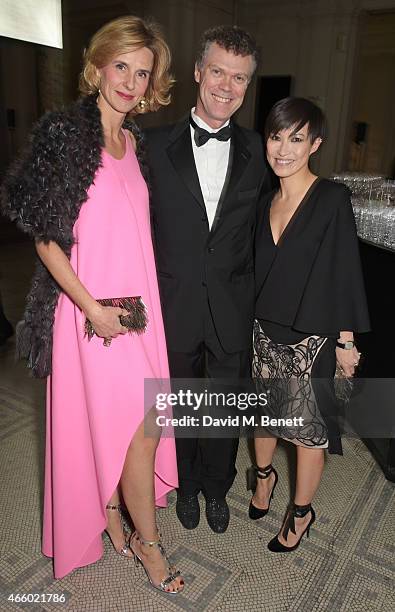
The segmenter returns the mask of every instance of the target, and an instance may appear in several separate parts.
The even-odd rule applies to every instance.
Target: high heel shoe
[[[314,523],[316,516],[311,504],[304,505],[304,506],[293,504],[291,507],[284,526],[283,535],[284,539],[287,539],[289,531],[296,535],[295,518],[302,518],[311,512],[311,518],[308,524],[302,533],[298,541],[295,545],[289,547],[282,544],[276,535],[268,544],[268,549],[272,552],[277,552],[286,553],[291,552],[297,549],[305,533],[308,538],[311,525]]]
[[[129,544],[135,559],[136,566],[140,564],[143,568],[152,587],[165,593],[175,595],[181,592],[184,587],[184,580],[180,581],[181,588],[173,591],[167,589],[171,582],[172,582],[181,575],[180,571],[175,569],[171,566],[163,546],[160,539],[155,540],[153,541],[143,540],[136,531],[131,535]],[[140,556],[135,551],[133,548],[133,541],[137,539],[142,545],[151,547],[153,546],[157,546],[162,556],[165,560],[167,564],[167,569],[168,575],[158,584],[154,583]]]
[[[116,552],[120,555],[130,559],[132,556],[130,548],[125,539],[124,545],[121,549],[117,549],[115,546],[108,528],[105,530],[113,545]],[[121,525],[123,530],[124,538],[127,534],[125,527],[124,518],[122,514],[122,508],[121,504],[116,505],[106,504],[106,510],[115,510],[119,513]]]
[[[263,468],[256,466],[251,466],[248,471],[247,476],[247,489],[256,490],[257,483],[257,479],[267,479],[274,472],[274,483],[270,495],[268,508],[264,509],[260,509],[253,505],[252,498],[250,502],[248,514],[250,519],[255,520],[262,518],[269,512],[271,500],[274,496],[274,491],[278,481],[278,474],[272,464],[270,464]]]

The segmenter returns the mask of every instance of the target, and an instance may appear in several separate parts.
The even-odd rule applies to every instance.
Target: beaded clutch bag
[[[140,296],[133,296],[135,297],[112,298],[98,299],[97,302],[104,306],[118,307],[127,310],[129,314],[119,316],[121,325],[127,328],[129,334],[134,333],[141,334],[145,332],[148,323],[148,319],[146,307]],[[84,329],[85,329],[85,333],[89,341],[96,333],[90,320],[86,318]]]

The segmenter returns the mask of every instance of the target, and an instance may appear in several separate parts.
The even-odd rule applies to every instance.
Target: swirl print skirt
[[[334,393],[333,380],[335,365],[335,348],[333,339],[312,335],[308,336],[296,344],[279,344],[271,340],[264,331],[257,320],[255,320],[253,338],[253,356],[252,373],[257,389],[267,394],[267,403],[264,414],[270,418],[270,425],[264,428],[258,435],[265,437],[276,437],[285,439],[295,444],[310,448],[329,448],[330,452],[341,454],[341,445],[337,422],[337,404]]]

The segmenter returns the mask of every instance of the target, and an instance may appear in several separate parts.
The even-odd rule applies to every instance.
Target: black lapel
[[[228,188],[230,180],[232,173],[234,154],[235,145],[234,145],[233,138],[230,143],[229,157],[227,170],[224,183],[215,213],[214,219],[211,227],[210,231],[213,232],[219,222],[221,210],[222,210],[223,204]]]
[[[233,129],[234,133],[233,140],[234,149],[231,173],[227,187],[227,193],[232,193],[234,189],[235,189],[251,158],[251,154],[248,147],[248,141],[240,127],[234,124]]]
[[[176,171],[191,192],[198,203],[205,212],[206,210],[197,172],[193,152],[190,133],[189,120],[187,119],[177,124],[170,136],[170,143],[167,149],[168,155]]]
[[[210,231],[213,232],[219,222],[221,211],[225,203],[227,194],[232,194],[233,190],[234,190],[251,158],[251,154],[248,148],[248,142],[242,131],[237,124],[233,124],[233,133],[231,141],[230,152],[227,173],[219,201],[217,207],[214,220]]]

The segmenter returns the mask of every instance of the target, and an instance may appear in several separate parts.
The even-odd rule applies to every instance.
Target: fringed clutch
[[[148,323],[148,319],[146,307],[140,296],[133,296],[135,297],[113,298],[98,299],[97,302],[103,306],[117,307],[122,308],[128,311],[129,315],[122,315],[119,317],[121,325],[127,328],[129,333],[143,334],[145,331]],[[93,326],[90,320],[86,318],[85,325],[85,334],[90,341],[95,333]]]

